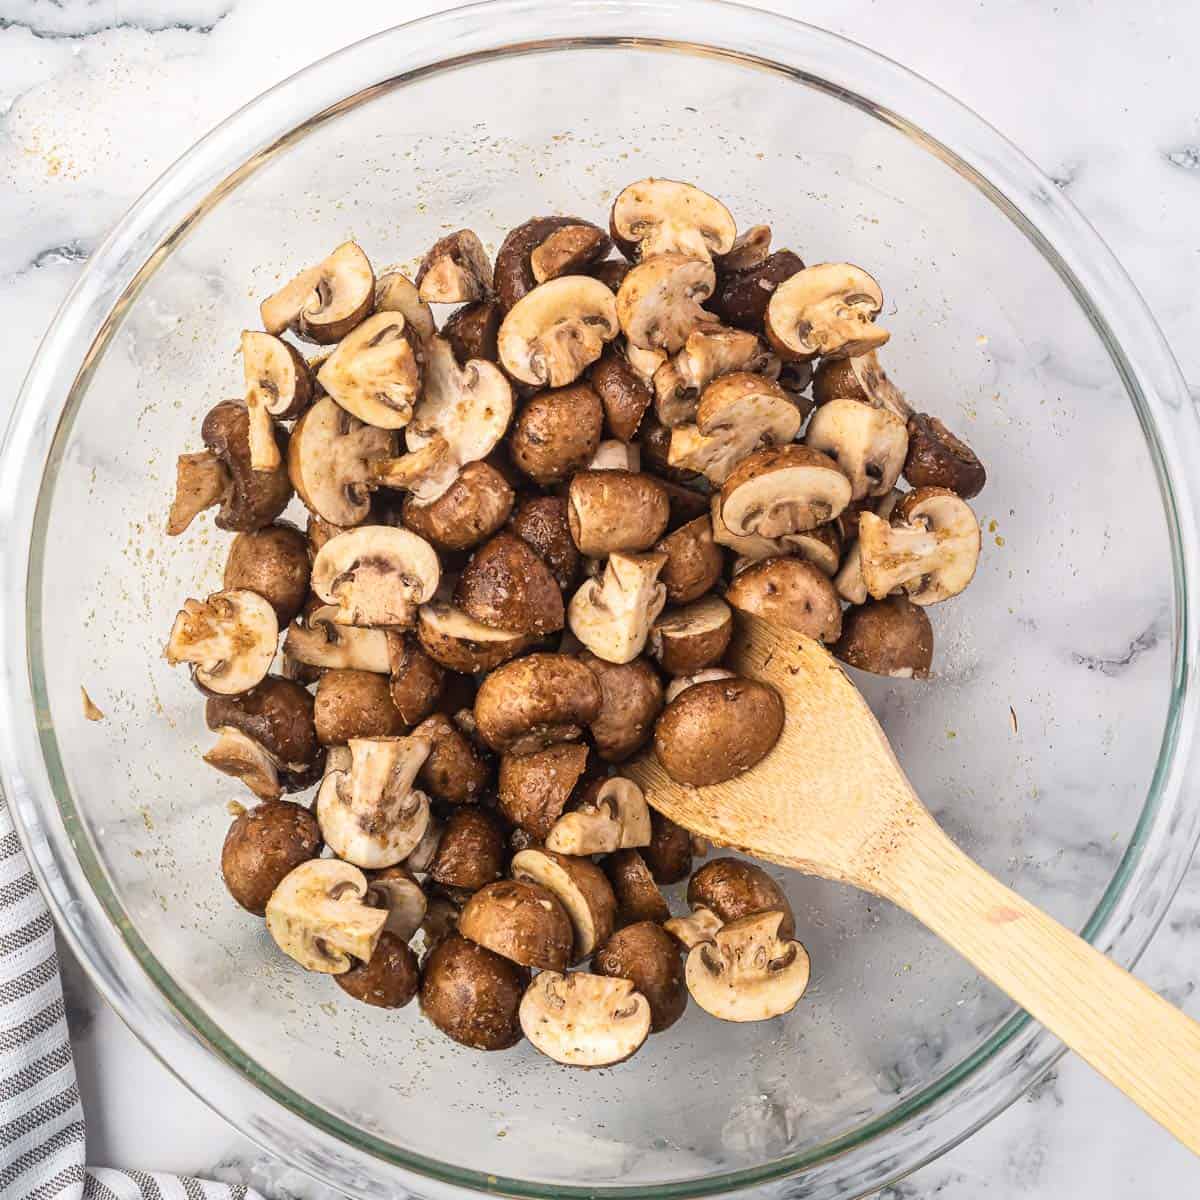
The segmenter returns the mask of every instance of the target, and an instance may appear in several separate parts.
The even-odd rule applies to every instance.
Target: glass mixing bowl
[[[888,371],[919,405],[943,416],[986,460],[990,484],[976,503],[986,542],[975,586],[935,611],[936,677],[925,683],[859,679],[919,791],[954,836],[989,869],[1129,965],[1162,917],[1196,840],[1200,807],[1185,781],[1194,750],[1196,631],[1186,599],[1196,580],[1196,422],[1184,385],[1155,325],[1113,258],[1053,185],[982,121],[902,68],[844,40],[778,17],[696,0],[480,5],[389,31],[323,61],[258,99],[190,151],[136,206],[96,256],[42,346],[9,429],[0,477],[3,781],[63,932],[118,1012],[173,1071],[252,1139],[353,1196],[442,1195],[461,1185],[529,1196],[680,1196],[757,1187],[781,1196],[848,1197],[874,1190],[946,1149],[1021,1094],[1061,1048],[900,911],[847,888],[782,872],[814,965],[812,989],[792,1015],[747,1027],[716,1023],[696,1010],[619,1069],[572,1073],[524,1047],[486,1056],[452,1045],[410,1008],[389,1013],[354,1004],[326,979],[296,970],[225,894],[216,867],[234,786],[199,761],[209,738],[187,673],[166,667],[161,647],[181,599],[217,588],[226,541],[207,524],[172,542],[162,534],[177,453],[197,446],[202,413],[241,388],[236,339],[278,282],[353,235],[377,264],[409,263],[446,230],[470,225],[494,248],[506,230],[534,213],[571,211],[601,219],[619,186],[653,173],[692,180],[726,200],[743,226],[762,221],[806,259],[861,262],[884,284]],[[107,716],[100,724],[83,719],[81,684]]]

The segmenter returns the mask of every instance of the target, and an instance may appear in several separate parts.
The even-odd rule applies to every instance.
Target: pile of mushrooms
[[[261,327],[241,335],[244,399],[219,402],[200,424],[202,448],[181,455],[167,532],[178,536],[207,508],[233,538],[220,587],[182,604],[165,655],[191,669],[214,738],[204,760],[244,785],[257,801],[232,822],[220,866],[233,900],[261,918],[282,952],[363,1003],[392,1009],[412,1002],[450,1039],[480,1050],[502,1050],[525,1038],[554,1061],[587,1068],[617,1064],[681,1017],[689,1000],[723,1021],[761,1021],[791,1011],[806,990],[810,964],[786,896],[772,875],[737,857],[702,860],[709,850],[661,815],[620,764],[652,752],[674,780],[702,789],[749,771],[771,751],[787,718],[778,692],[723,665],[742,612],[819,640],[851,667],[899,678],[927,678],[934,653],[928,607],[959,594],[973,578],[980,549],[980,526],[968,503],[986,481],[983,465],[936,417],[914,410],[880,367],[882,290],[863,268],[842,262],[808,266],[759,224],[740,234],[723,203],[688,183],[646,178],[616,196],[607,229],[578,216],[535,216],[504,237],[493,260],[476,232],[460,229],[435,242],[412,280],[395,270],[379,277],[360,246],[346,242],[261,302]],[[668,890],[687,879],[685,913]]]

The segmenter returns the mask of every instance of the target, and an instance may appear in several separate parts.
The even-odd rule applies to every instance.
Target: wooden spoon
[[[915,794],[871,710],[835,660],[817,642],[742,614],[729,658],[735,672],[773,684],[784,699],[787,716],[782,736],[766,758],[750,771],[725,783],[700,789],[674,783],[652,755],[630,766],[627,773],[640,783],[653,807],[698,835],[800,871],[851,884],[896,903],[921,921],[1190,1149],[1200,1155],[1200,1026],[1073,933],[992,877],[950,841]]]

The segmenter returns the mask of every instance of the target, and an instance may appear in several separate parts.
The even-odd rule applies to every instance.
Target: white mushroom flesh
[[[763,373],[772,359],[756,335],[747,331],[714,325],[699,328],[690,333],[682,349],[654,373],[653,381],[656,397],[656,412],[663,425],[674,427],[694,420],[699,395],[713,380],[733,372]]]
[[[336,623],[354,626],[409,626],[415,623],[418,606],[433,598],[441,576],[437,552],[427,541],[410,531],[389,526],[362,526],[334,536],[321,549],[313,562],[311,584],[313,591],[329,605],[337,605],[333,618]]]
[[[260,311],[265,331],[277,334],[292,326],[306,336],[319,337],[323,330],[335,329],[341,324],[369,312],[374,290],[374,275],[367,257],[356,243],[348,242],[339,246],[322,262],[298,275],[261,305]]]
[[[404,864],[408,870],[418,873],[425,873],[429,871],[439,849],[444,826],[436,817],[431,816],[421,839],[407,857]]]
[[[564,814],[553,825],[545,840],[546,849],[570,856],[584,856],[649,845],[651,838],[649,809],[641,788],[631,780],[614,776],[603,783],[592,801]]]
[[[403,428],[412,418],[414,404],[421,390],[422,372],[418,336],[409,329],[404,315],[394,312],[382,312],[369,317],[344,338],[318,371],[318,381],[336,403],[362,421],[377,428],[392,430]]]
[[[891,491],[901,473],[908,450],[907,423],[893,412],[848,398],[838,398],[818,407],[811,419],[805,434],[804,443],[832,457],[851,482],[851,500],[882,496]]]
[[[575,972],[565,975],[555,971],[541,971],[526,990],[518,1010],[522,1031],[537,1050],[563,1065],[595,1068],[616,1064],[630,1057],[643,1044],[649,1032],[651,1019],[649,1003],[630,980]]]
[[[372,880],[369,885],[367,900],[375,907],[383,908],[387,914],[384,929],[407,943],[417,932],[425,918],[428,907],[428,902],[423,890],[415,880],[402,878]]]
[[[640,259],[646,259],[666,253],[678,253],[687,257],[709,261],[713,255],[723,255],[734,249],[736,225],[728,209],[720,201],[691,184],[666,179],[646,178],[626,187],[615,199],[611,216],[613,231],[625,241],[637,243]]]
[[[876,352],[872,350],[864,354],[852,356],[849,361],[855,379],[873,405],[886,409],[905,421],[914,413],[912,407],[907,401],[902,391],[893,384],[880,364]]]
[[[721,515],[728,530],[735,534],[757,535],[767,539],[777,539],[811,530],[834,519],[845,509],[851,498],[851,484],[845,475],[832,464],[792,463],[784,461],[757,474],[722,494]]]
[[[481,299],[492,286],[493,277],[492,266],[478,236],[470,230],[461,230],[445,239],[433,248],[423,264],[418,291],[422,301],[438,303],[468,303]]]
[[[386,631],[382,629],[358,628],[337,623],[333,617],[339,610],[337,605],[326,605],[314,611],[306,620],[293,623],[289,628],[284,641],[284,653],[290,658],[305,665],[322,668],[363,670],[383,674],[390,674],[390,655]]]
[[[622,282],[616,297],[616,314],[628,342],[639,347],[674,354],[684,345],[689,335],[699,327],[712,322],[712,315],[701,306],[712,294],[715,286],[715,274],[711,263],[669,252],[647,259],[631,269]]]
[[[214,454],[209,451],[180,455],[177,460],[175,493],[169,513],[166,532],[171,536],[176,536],[184,532],[199,513],[221,502],[229,492],[232,482],[228,470]]]
[[[584,891],[572,876],[569,870],[553,858],[537,849],[525,849],[514,856],[510,868],[510,874],[513,879],[538,884],[550,891],[558,900],[568,915],[574,931],[573,961],[578,962],[590,956],[597,947],[596,917]]]
[[[239,694],[255,686],[266,676],[278,646],[278,624],[273,606],[256,593],[248,590],[236,589],[213,594],[204,601],[188,599],[178,614],[172,627],[165,654],[170,665],[186,662],[194,664],[196,680],[210,691],[225,695]]]
[[[668,360],[668,356],[664,350],[640,347],[628,341],[624,347],[624,354],[631,367],[641,376],[645,382],[651,383],[655,374]]]
[[[435,335],[436,327],[434,317],[428,303],[421,299],[416,285],[405,275],[397,271],[390,271],[380,277],[376,285],[375,298],[375,312],[397,312],[403,315],[408,325],[423,342]]]
[[[282,795],[277,763],[261,744],[234,727],[226,726],[217,729],[218,739],[211,749],[203,755],[203,761],[223,773],[239,779],[261,800],[276,800]]]
[[[683,692],[689,688],[698,684],[718,680],[735,678],[735,673],[724,668],[712,667],[701,670],[689,675],[675,677],[667,685],[665,693],[665,703],[669,704]]]
[[[689,950],[703,942],[712,942],[719,931],[723,926],[723,922],[708,908],[701,906],[694,909],[689,916],[672,918],[664,923],[664,930],[678,941],[684,948]]]
[[[636,443],[626,443],[613,438],[601,442],[586,469],[591,470],[624,470],[635,474],[640,472],[641,462],[640,446]]]
[[[872,323],[882,307],[882,293],[876,281],[862,269],[847,263],[825,263],[803,269],[778,286],[769,300],[766,319],[769,334],[788,351],[803,356],[838,356],[862,354],[885,343],[890,334]]]
[[[598,657],[616,664],[629,663],[644,650],[651,627],[666,603],[666,588],[657,578],[668,558],[662,553],[631,555],[615,552],[609,556],[602,579],[588,579],[571,598],[567,613],[567,624],[573,634]]]

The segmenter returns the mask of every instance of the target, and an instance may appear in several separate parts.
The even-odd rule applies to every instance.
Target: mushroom
[[[442,887],[473,893],[501,878],[506,854],[505,835],[496,815],[489,810],[473,805],[455,808],[446,821],[435,856],[429,867],[429,878]]]
[[[715,264],[720,275],[736,272],[747,271],[762,264],[769,256],[772,234],[771,227],[762,223],[751,227],[735,237],[733,245],[729,251],[716,257]]]
[[[571,587],[578,575],[580,554],[571,536],[566,498],[559,496],[526,496],[521,499],[510,521],[511,531],[530,545],[547,564],[560,588],[565,591]]]
[[[661,765],[675,782],[700,787],[725,782],[750,769],[767,755],[783,732],[784,706],[777,692],[767,684],[742,678],[694,684],[669,703],[655,726],[655,749]]]
[[[425,738],[409,737],[354,738],[349,741],[350,770],[328,769],[317,795],[316,812],[325,842],[339,858],[364,868],[381,868],[401,863],[421,840],[430,817],[428,796],[412,787],[418,771],[429,752],[430,744]]]
[[[609,252],[612,244],[604,231],[590,222],[575,217],[551,216],[530,219],[514,229],[506,236],[497,253],[495,263],[495,285],[498,296],[505,309],[510,309],[524,296],[539,284],[560,276],[578,274]]]
[[[925,413],[914,413],[907,418],[908,452],[903,469],[904,476],[914,488],[939,487],[949,489],[967,501],[981,492],[986,482],[986,470],[970,446],[950,432],[938,418]]]
[[[372,463],[372,478],[378,485],[408,489],[423,505],[434,502],[450,488],[466,464],[484,459],[500,442],[512,417],[512,387],[496,365],[476,358],[460,367],[447,340],[435,336],[426,344],[424,387],[405,432],[407,455]]]
[[[660,1032],[674,1024],[685,1011],[688,995],[678,946],[659,924],[648,920],[627,926],[611,936],[596,953],[592,965],[594,972],[602,976],[628,980],[650,1005],[650,1032]]]
[[[640,851],[656,883],[663,885],[676,883],[688,877],[691,871],[693,853],[692,836],[687,830],[656,810],[650,809],[651,833],[650,842]]]
[[[632,442],[653,399],[653,393],[643,377],[631,364],[627,357],[614,347],[610,345],[592,367],[589,376],[590,384],[600,398],[610,435],[622,442]]]
[[[672,918],[664,923],[664,930],[685,949],[689,950],[703,942],[713,942],[718,931],[723,927],[723,923],[716,915],[706,908],[700,907],[693,910],[689,916]]]
[[[837,573],[841,561],[843,544],[838,522],[830,522],[809,530],[786,535],[782,540],[787,544],[789,554],[793,552],[831,578]]]
[[[450,931],[437,942],[424,963],[420,992],[420,1009],[436,1027],[453,1040],[474,1049],[489,1051],[506,1049],[516,1044],[522,1036],[518,1015],[521,999],[529,981],[529,973],[514,963]]]
[[[719,319],[727,324],[757,333],[763,333],[768,304],[778,286],[804,269],[804,262],[790,250],[785,249],[769,255],[759,263],[745,268],[728,269],[719,261],[717,287],[707,306]]]
[[[231,544],[224,571],[223,584],[225,590],[248,590],[256,592],[273,605],[280,628],[290,623],[301,612],[308,594],[310,569],[307,538],[291,524],[279,522],[258,530],[239,533]]]
[[[832,400],[818,408],[811,420],[805,435],[806,445],[830,455],[851,482],[851,499],[887,495],[899,478],[908,450],[908,437],[905,421],[888,410],[867,405],[852,399],[843,398]]]
[[[664,253],[640,262],[625,276],[616,297],[616,316],[629,344],[647,350],[657,350],[669,355],[680,350],[693,330],[711,321],[711,315],[701,307],[713,292],[716,277],[711,263],[676,253]]]
[[[754,333],[713,324],[698,327],[689,334],[681,350],[656,371],[653,378],[656,414],[664,426],[675,427],[695,420],[699,395],[715,378],[735,372],[766,373],[772,359]],[[777,372],[779,361],[773,360]]]
[[[273,419],[291,419],[300,416],[312,398],[312,378],[307,362],[294,347],[267,333],[243,330],[240,343],[245,384],[245,401],[249,419],[250,466],[256,471],[276,470],[283,464]]]
[[[600,442],[586,468],[591,471],[606,470],[622,470],[636,475],[640,472],[641,460],[640,447],[635,443],[628,443],[615,439]]]
[[[441,576],[437,553],[425,540],[405,529],[373,525],[350,529],[327,542],[313,561],[311,584],[313,591],[326,603],[337,606],[332,618],[338,623],[357,626],[408,626],[415,623],[418,606],[432,599]]]
[[[949,599],[964,590],[974,576],[981,547],[980,525],[969,505],[950,489],[927,487],[908,492],[896,507],[890,523],[867,511],[860,516],[859,532],[862,578],[870,595],[879,600],[897,588],[902,589],[912,603],[923,606]]]
[[[361,670],[331,669],[325,671],[318,682],[314,702],[314,717],[316,736],[324,746],[346,745],[351,739],[384,738],[397,736],[405,731],[406,721],[393,702],[388,679],[385,675]]]
[[[509,518],[515,499],[514,491],[501,474],[486,462],[472,462],[466,466],[442,496],[424,505],[411,494],[404,497],[402,521],[406,527],[432,544],[438,551],[451,552],[471,549],[496,533]]]
[[[243,812],[233,821],[226,836],[221,852],[221,870],[224,881],[232,897],[241,907],[258,916],[264,916],[271,895],[286,876],[299,865],[319,855],[322,841],[317,821],[303,806],[287,801],[271,800]]]
[[[765,332],[771,344],[782,357],[802,359],[859,355],[883,345],[890,335],[872,322],[882,309],[883,297],[878,283],[860,267],[845,263],[825,263],[800,270],[778,286],[770,297],[765,320]]]
[[[416,873],[427,873],[437,853],[444,825],[436,816],[432,815],[420,840],[398,869],[403,869]]]
[[[650,739],[654,723],[664,704],[662,683],[651,664],[642,657],[623,664],[611,663],[585,650],[578,656],[595,674],[601,688],[601,707],[589,728],[598,755],[607,762],[622,762],[638,750]]]
[[[568,606],[567,621],[571,632],[598,657],[608,662],[621,664],[630,662],[643,652],[652,626],[666,602],[666,589],[656,578],[667,558],[662,554],[631,555],[614,552],[609,556],[602,579],[588,579],[576,593]]]
[[[642,854],[638,849],[629,848],[609,854],[603,861],[602,866],[613,890],[617,904],[617,924],[623,926],[648,921],[662,923],[670,918],[670,910],[649,869]]]
[[[923,609],[903,596],[893,595],[852,608],[846,613],[841,637],[832,648],[833,655],[852,666],[875,674],[896,678],[928,679],[933,656],[933,632],[928,616]]]
[[[437,663],[453,671],[470,674],[491,670],[523,653],[535,640],[532,635],[494,628],[473,619],[459,609],[444,603],[429,603],[418,609],[417,635],[423,649]]]
[[[421,300],[431,303],[460,303],[478,301],[491,290],[493,281],[492,266],[477,235],[470,230],[461,229],[438,240],[425,256],[417,273],[416,282]]]
[[[646,385],[650,386],[657,370],[668,361],[669,356],[665,350],[638,346],[623,338],[622,347],[624,355],[630,366]]]
[[[569,856],[546,849],[530,849],[521,851],[514,856],[511,866],[512,879],[541,885],[555,896],[568,916],[573,930],[573,961],[578,962],[588,957],[611,936],[615,925],[616,901],[613,891],[603,871],[587,858]]]
[[[268,900],[265,910],[266,928],[282,951],[306,969],[327,974],[343,974],[352,967],[353,961],[368,962],[377,946],[388,914],[366,903],[368,887],[364,874],[352,864],[331,859],[312,859],[297,866],[280,882]]]
[[[480,798],[491,776],[490,764],[467,736],[445,714],[437,713],[423,720],[413,731],[413,735],[430,740],[431,748],[418,776],[418,782],[433,798],[453,804],[472,804]]]
[[[666,179],[646,178],[628,186],[616,196],[610,215],[610,229],[613,239],[628,258],[645,260],[669,252],[710,263],[713,255],[724,255],[733,249],[736,232],[735,222],[729,211],[720,201],[691,184]]]
[[[564,975],[557,971],[544,971],[535,978],[522,999],[519,1010],[520,1027],[534,1047],[555,1061],[569,1066],[598,1067],[614,1065],[630,1057],[641,1046],[649,1032],[651,1022],[650,1007],[645,997],[636,991],[631,981],[577,972]]]
[[[678,676],[672,679],[666,687],[665,698],[667,705],[684,691],[697,684],[711,681],[735,678],[734,672],[724,668],[714,667],[709,667],[686,675]]]
[[[376,312],[393,312],[401,314],[405,319],[407,325],[423,344],[437,332],[433,315],[428,303],[421,299],[416,285],[405,275],[397,271],[386,272],[377,280],[374,308]]]
[[[370,960],[365,963],[356,963],[347,971],[334,977],[341,989],[354,998],[372,1006],[391,1009],[405,1007],[416,995],[421,981],[416,956],[405,941],[385,929],[381,935]]]
[[[498,791],[498,808],[504,818],[526,832],[537,842],[543,841],[558,820],[587,766],[589,748],[579,742],[558,743],[526,755],[504,754],[500,763]]]
[[[498,333],[504,310],[496,298],[487,298],[464,306],[456,310],[442,325],[441,335],[449,344],[456,360],[461,364],[476,359],[498,364]]]
[[[415,935],[425,919],[428,909],[428,901],[424,891],[408,867],[403,865],[395,865],[368,873],[367,902],[386,911],[385,932],[406,943]]]
[[[816,369],[813,379],[813,397],[816,404],[823,405],[837,399],[850,399],[864,402],[874,407],[886,409],[906,421],[913,414],[913,410],[900,390],[890,380],[883,369],[874,350],[846,358],[840,357],[823,359]]]
[[[194,665],[194,678],[206,691],[223,695],[233,695],[250,690],[265,677],[275,656],[278,643],[278,625],[274,610],[266,599],[251,591],[240,589],[214,593],[204,601],[187,599],[175,619],[164,655],[171,666],[185,661]]]
[[[172,536],[183,533],[198,513],[220,504],[214,523],[219,529],[236,532],[256,530],[269,524],[281,514],[291,498],[292,487],[281,459],[287,436],[277,427],[273,429],[276,453],[272,469],[256,470],[253,463],[250,413],[243,403],[227,400],[215,406],[205,417],[200,432],[207,450],[201,453],[181,455],[177,461],[175,494],[168,518],[167,533]]]
[[[322,749],[315,730],[313,697],[303,686],[280,676],[268,676],[252,690],[233,696],[211,695],[206,702],[205,719],[209,728],[221,734],[217,743],[204,757],[206,762],[224,772],[239,777],[262,799],[277,799],[281,792],[302,790],[316,781],[321,771]]]
[[[789,900],[777,882],[758,865],[740,859],[725,857],[709,861],[692,876],[687,891],[687,901],[693,911],[701,909],[711,912],[724,924],[730,924],[743,918],[770,911],[782,912],[783,918],[778,930],[779,936],[786,940],[795,937],[795,920]]]
[[[841,603],[833,584],[827,575],[810,562],[795,558],[773,557],[752,564],[735,576],[726,592],[726,601],[734,607],[828,644],[836,642],[841,635],[842,625]]]
[[[261,304],[260,313],[264,329],[271,334],[278,334],[290,328],[303,337],[320,344],[332,344],[340,341],[372,313],[375,293],[374,273],[366,256],[355,242],[345,242],[315,266],[306,269]]]
[[[617,305],[613,293],[598,280],[582,275],[568,275],[541,284],[519,300],[510,310],[501,325],[498,337],[499,358],[507,373],[521,382],[546,387],[562,387],[575,381],[590,364],[598,359],[605,344],[618,334]]]
[[[555,895],[541,885],[527,881],[505,880],[489,884],[472,895],[465,906],[459,919],[459,929],[462,936],[520,965],[553,971],[563,970],[572,956],[573,932],[570,920]]]
[[[412,419],[414,404],[422,388],[423,355],[420,340],[399,312],[380,312],[368,318],[342,340],[318,371],[318,381],[330,397],[341,407],[367,424],[386,430],[402,429]]]
[[[664,533],[669,519],[669,504],[665,491],[651,476],[620,470],[587,470],[574,475],[568,493],[568,518],[572,539],[582,554],[597,558],[616,552],[635,552],[649,549]]]
[[[588,383],[578,382],[568,386],[538,393],[527,402],[514,421],[509,441],[513,462],[524,474],[543,486],[563,481],[587,465],[600,443],[603,421],[603,412],[599,396]]]
[[[284,654],[289,660],[315,668],[341,670],[355,670],[387,674],[391,666],[387,636],[383,630],[338,625],[333,619],[336,607],[319,604],[288,627],[283,646]]]
[[[847,549],[840,567],[834,579],[835,587],[841,597],[853,605],[860,605],[867,600],[868,594],[861,567],[861,552],[857,536],[857,532],[862,512],[873,511],[881,520],[888,521],[896,506],[903,497],[903,493],[894,490],[871,506],[865,507],[858,511],[854,521],[855,539]]]
[[[784,914],[769,911],[725,925],[715,933],[712,940],[699,942],[688,953],[685,969],[687,988],[700,1007],[719,1019],[740,1022],[765,1020],[791,1011],[802,996],[809,980],[809,957],[801,943],[781,937],[778,931]]]
[[[818,450],[798,443],[756,451],[745,458],[729,473],[721,488],[721,518],[728,530],[735,534],[754,534],[770,539],[811,530],[836,518],[851,500],[851,483],[833,460]]]
[[[632,266],[627,259],[620,257],[607,259],[594,263],[588,267],[586,273],[601,281],[615,293]]]
[[[475,551],[462,573],[454,590],[453,603],[470,617],[487,625],[519,634],[542,636],[563,629],[564,613],[562,594],[550,569],[527,542],[509,532],[500,532]]]
[[[530,753],[561,741],[575,741],[599,713],[601,698],[600,688],[593,673],[586,665],[567,655],[538,653],[503,664],[485,678],[477,693],[474,710],[479,735],[493,750],[519,754]]]
[[[697,409],[696,423],[678,426],[671,431],[668,459],[671,466],[702,473],[715,485],[722,485],[735,467],[754,451],[790,443],[800,430],[801,418],[799,410],[776,383],[757,375],[736,372],[721,377],[706,387]]]
[[[731,607],[718,596],[710,594],[691,604],[664,612],[652,628],[649,641],[650,653],[669,675],[689,675],[718,663],[727,650],[733,631],[733,621]]]
[[[619,849],[646,846],[651,840],[651,830],[649,811],[642,789],[631,780],[616,775],[596,782],[588,788],[578,806],[558,819],[545,838],[545,848],[561,854],[579,856],[608,853]]]
[[[423,649],[414,634],[389,632],[385,635],[388,643],[390,672],[389,689],[393,704],[405,725],[414,725],[428,717],[434,710],[442,694],[445,681],[445,671]]]

